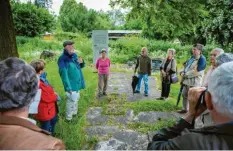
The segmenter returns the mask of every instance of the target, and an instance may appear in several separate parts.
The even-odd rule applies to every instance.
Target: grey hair
[[[219,67],[214,70],[210,78],[210,81],[208,85],[208,90],[210,93],[212,97],[212,102],[214,107],[217,112],[226,116],[232,117],[233,115],[233,107],[232,109],[233,103],[233,99],[232,95],[233,89],[233,62],[229,62],[223,64]]]
[[[214,48],[213,50],[218,52],[218,56],[219,55],[224,53],[224,50],[221,48]]]
[[[38,88],[38,79],[35,71],[32,67],[22,60],[17,58],[9,58],[0,62],[0,112],[2,112],[10,110],[23,108],[28,105],[29,105],[32,100],[35,96]]]
[[[145,49],[147,53],[148,51],[147,47],[142,47],[143,48],[140,50],[144,50]]]
[[[229,53],[223,53],[221,54],[216,57],[216,65],[219,66],[224,63],[233,61],[233,54]]]
[[[171,51],[173,56],[175,55],[176,51],[175,49],[171,48],[170,47],[167,51],[167,54],[170,50]]]

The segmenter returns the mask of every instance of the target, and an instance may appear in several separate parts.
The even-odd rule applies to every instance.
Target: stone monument
[[[107,57],[108,55],[108,39],[109,41],[108,34],[108,30],[93,30],[92,33],[93,49],[93,64],[95,64],[97,60],[98,59],[100,54],[99,54],[102,49],[105,48],[107,51]]]

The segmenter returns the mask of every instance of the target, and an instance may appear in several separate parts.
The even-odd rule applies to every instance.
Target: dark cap
[[[198,44],[194,44],[193,47],[201,51],[205,50],[204,49],[204,45],[197,43]]]
[[[72,41],[65,41],[63,44],[64,47],[68,45],[71,45],[75,43]]]

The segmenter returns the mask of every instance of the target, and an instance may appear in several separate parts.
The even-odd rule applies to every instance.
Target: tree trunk
[[[10,0],[0,0],[0,61],[5,59],[9,57],[19,57],[17,50],[15,32],[13,22],[12,13],[10,4]]]

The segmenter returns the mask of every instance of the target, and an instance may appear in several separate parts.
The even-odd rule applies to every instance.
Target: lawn
[[[86,86],[85,90],[81,90],[81,98],[79,102],[78,111],[78,116],[74,117],[71,123],[67,123],[65,120],[65,107],[66,103],[65,98],[65,94],[61,79],[60,78],[56,61],[50,61],[52,62],[47,62],[45,71],[47,72],[47,77],[50,83],[54,88],[56,92],[60,95],[62,99],[59,103],[59,120],[57,123],[55,131],[55,136],[60,139],[65,143],[67,151],[68,150],[73,150],[82,149],[82,147],[86,146],[87,148],[91,148],[96,139],[92,138],[88,138],[85,133],[84,129],[86,125],[85,113],[86,113],[90,105],[94,103],[95,99],[95,92],[97,85],[97,76],[90,67],[85,67],[83,70]]]

